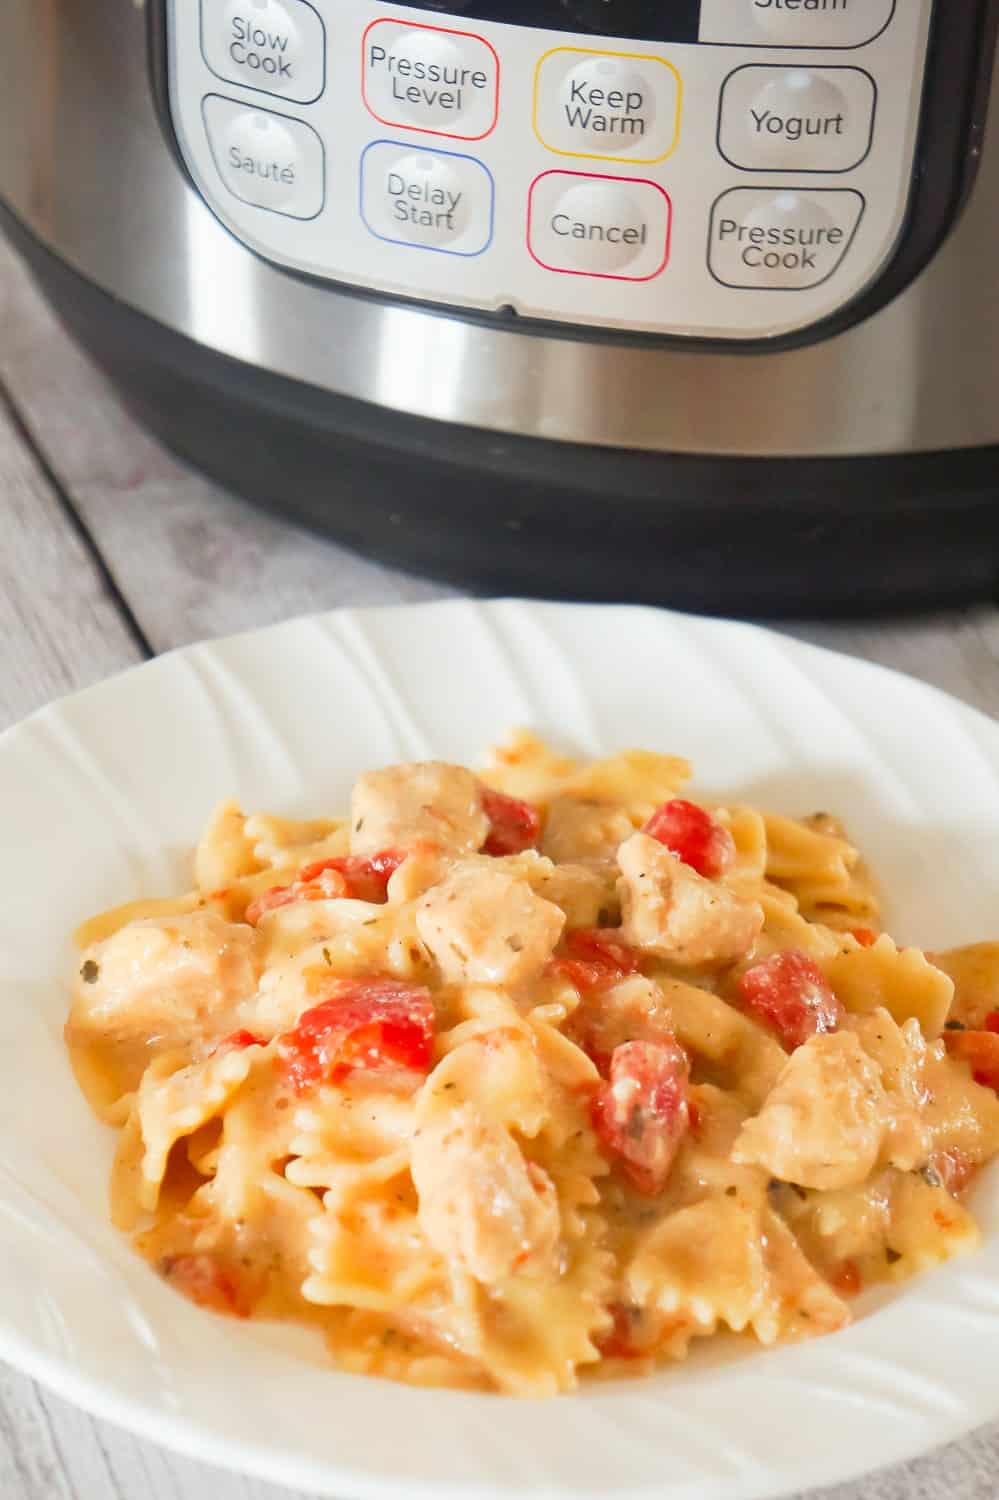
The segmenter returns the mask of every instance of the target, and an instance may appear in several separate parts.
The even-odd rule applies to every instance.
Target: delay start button
[[[530,256],[549,271],[630,281],[649,281],[664,270],[669,260],[672,213],[671,199],[658,184],[642,179],[556,171],[543,173],[530,185],[527,238]]]
[[[843,261],[853,241],[866,205],[863,195],[852,189],[803,189],[789,188],[735,188],[722,195],[713,206],[709,235],[709,267],[716,280],[729,287],[792,291],[813,288],[830,278]]]
[[[222,79],[301,103],[312,103],[322,95],[325,87],[326,49],[325,26],[317,10],[305,0],[201,0],[201,39],[203,55],[210,69]]]
[[[419,148],[388,140],[372,142],[361,155],[361,215],[369,231],[378,238],[398,244],[469,257],[481,255],[493,238],[494,188],[492,176],[482,163],[467,155]]]

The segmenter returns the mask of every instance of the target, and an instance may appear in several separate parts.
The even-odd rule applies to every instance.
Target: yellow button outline
[[[664,161],[674,153],[679,143],[681,126],[684,88],[682,76],[677,68],[668,60],[649,54],[639,54],[598,49],[561,46],[549,50],[540,57],[535,67],[532,112],[532,127],[536,137],[544,148],[553,154],[577,159],[616,162],[632,165],[652,165]],[[561,52],[581,57],[593,56],[652,62],[667,69],[676,81],[677,99],[673,134],[671,144],[665,152],[653,158],[625,157],[616,153],[601,153],[564,150],[549,144],[540,132],[538,121],[538,101],[541,70],[547,59]]]

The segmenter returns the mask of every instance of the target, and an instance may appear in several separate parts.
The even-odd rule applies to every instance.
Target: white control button
[[[325,26],[319,14],[307,0],[202,0],[201,12],[202,48],[207,64],[217,76],[243,86],[283,96],[290,101],[307,104],[319,98],[325,88]]]
[[[553,170],[537,177],[531,187],[528,214],[528,248],[533,258],[547,270],[636,281],[648,280],[659,274],[668,263],[672,212],[669,196],[655,183],[639,179],[603,177]]]
[[[395,142],[379,141],[365,149],[361,161],[361,213],[368,230],[379,238],[396,243],[467,256],[481,255],[492,239],[494,210],[494,184],[489,171],[474,158],[449,152],[437,152],[423,148],[405,149]]]
[[[384,124],[460,139],[480,139],[494,128],[498,111],[499,59],[490,44],[475,34],[386,19],[372,22],[363,35],[363,96],[368,110]]]
[[[853,189],[788,189],[736,188],[720,196],[713,209],[709,240],[709,266],[716,279],[728,287],[779,290],[803,290],[820,285],[833,274],[848,252],[864,211],[865,199]]]
[[[670,63],[653,56],[596,52],[590,49],[556,48],[542,56],[536,68],[534,86],[534,126],[536,135],[548,149],[559,154],[610,159],[645,164],[661,160],[674,149],[679,131],[681,86],[680,76]]]
[[[865,70],[847,66],[830,68],[748,65],[735,70],[725,82],[720,103],[719,150],[732,165],[749,170],[840,172],[855,168],[868,154],[873,136],[877,92],[873,79]]]
[[[312,219],[322,211],[325,194],[325,152],[321,139],[311,127],[300,121],[212,94],[202,102],[205,127],[217,169],[227,189],[244,202],[298,219]]]
[[[895,0],[701,0],[700,42],[812,48],[853,48],[870,42],[888,25],[895,11]]]

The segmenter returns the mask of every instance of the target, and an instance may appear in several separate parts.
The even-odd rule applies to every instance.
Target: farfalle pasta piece
[[[850,946],[821,964],[838,998],[848,1011],[860,1014],[882,1007],[901,1025],[909,1019],[917,1020],[926,1038],[935,1038],[940,1034],[949,1013],[953,996],[953,982],[945,973],[931,964],[921,950],[912,948],[899,950],[889,936],[882,934],[871,947]]]

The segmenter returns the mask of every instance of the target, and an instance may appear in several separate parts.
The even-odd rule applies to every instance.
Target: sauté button
[[[866,44],[880,34],[892,19],[896,0],[701,0],[700,42],[812,48],[852,48]]]
[[[661,160],[674,149],[679,131],[682,87],[679,73],[668,61],[651,55],[623,54],[562,47],[547,52],[536,66],[534,88],[534,131],[551,152],[645,164]]]
[[[491,45],[475,34],[386,19],[371,22],[363,36],[363,95],[368,111],[381,122],[403,128],[460,139],[480,139],[494,128],[498,111],[499,60]]]
[[[669,259],[672,207],[667,193],[656,184],[642,179],[597,176],[592,174],[551,171],[540,175],[531,185],[528,210],[528,249],[537,263],[551,271],[633,281],[651,280],[664,269]]]
[[[777,290],[803,290],[820,285],[836,271],[849,250],[864,212],[865,198],[853,189],[735,188],[718,198],[712,212],[709,240],[709,266],[716,279],[728,287]]]
[[[748,170],[840,172],[854,168],[867,156],[873,136],[877,92],[873,78],[863,69],[848,66],[827,68],[751,65],[736,69],[724,83],[720,107],[719,148],[732,165]]]
[[[494,204],[493,178],[482,163],[467,155],[407,146],[391,141],[376,141],[366,148],[361,159],[361,213],[368,230],[380,239],[456,255],[477,256],[485,250],[492,239]]]
[[[325,151],[319,135],[306,123],[213,94],[203,101],[203,119],[216,166],[227,189],[244,202],[295,218],[312,219],[322,211],[325,193]]]
[[[306,0],[201,0],[201,45],[207,64],[217,76],[240,85],[278,95],[298,103],[312,103],[325,91],[325,26],[317,10]]]

